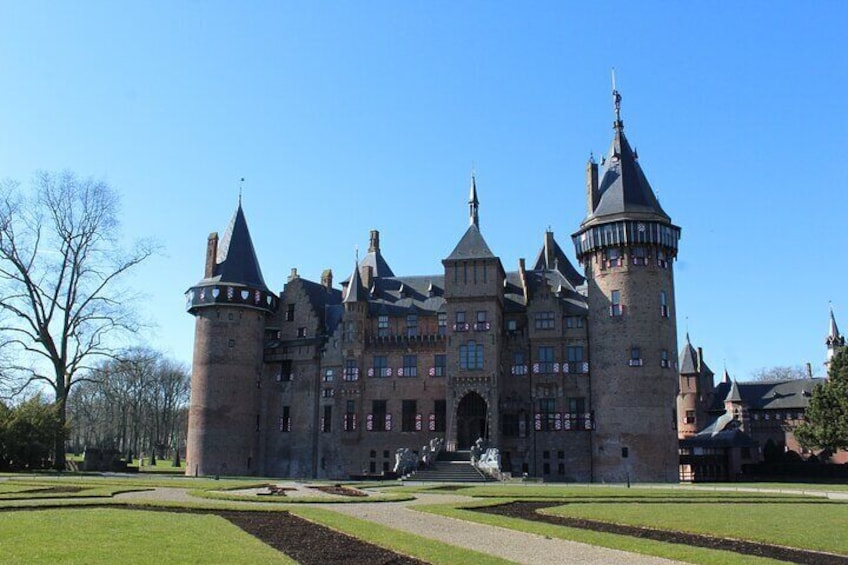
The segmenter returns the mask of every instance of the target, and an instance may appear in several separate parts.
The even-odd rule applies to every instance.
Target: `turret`
[[[828,370],[833,357],[841,348],[845,347],[845,337],[840,332],[838,328],[832,306],[830,307],[830,319],[828,335],[825,342],[827,347],[827,353],[825,365],[827,370]]]
[[[593,454],[593,474],[596,481],[677,481],[677,435],[674,428],[674,412],[678,388],[676,331],[673,272],[680,232],[660,205],[624,133],[624,124],[620,117],[621,95],[613,89],[615,114],[614,136],[598,186],[595,191],[591,161],[587,172],[587,216],[573,237],[577,257],[585,270],[588,292],[591,377],[596,424]]]
[[[204,278],[186,292],[187,309],[196,319],[188,429],[186,471],[187,475],[249,475],[257,473],[260,424],[259,388],[263,357],[263,341],[266,317],[277,309],[278,299],[267,287],[262,276],[240,201],[238,207],[221,241],[214,233],[208,238]]]
[[[678,427],[678,437],[682,439],[694,435],[707,425],[707,411],[711,402],[714,388],[713,379],[714,375],[705,362],[702,349],[693,347],[687,333],[685,343],[679,357],[680,361],[679,373],[680,377],[677,405]]]

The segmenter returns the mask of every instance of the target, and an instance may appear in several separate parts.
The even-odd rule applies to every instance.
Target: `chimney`
[[[528,292],[526,272],[526,264],[524,258],[519,258],[519,274],[525,299],[526,301],[528,298]]]
[[[327,269],[322,272],[321,280],[321,284],[328,290],[332,290],[333,278],[333,274],[331,269]]]
[[[361,266],[360,269],[360,276],[364,287],[367,292],[370,292],[372,286],[373,280],[373,268],[370,266]]]
[[[371,230],[370,234],[369,253],[374,252],[379,252],[380,248],[379,231],[377,230]]]
[[[810,362],[807,362],[806,365],[807,374],[807,378],[812,379],[813,377],[812,366]]]
[[[298,271],[297,273],[297,268],[291,268],[291,271],[287,281],[291,281],[295,279],[299,278]]]
[[[545,265],[548,270],[555,268],[554,261],[554,247],[555,245],[553,232],[550,230],[546,230],[545,234],[544,243]]]
[[[700,374],[702,370],[703,356],[703,352],[702,347],[698,347],[697,350],[697,367],[696,367],[699,374]]]
[[[218,243],[218,236],[217,232],[211,232],[208,238],[207,245],[204,278],[211,278],[214,274],[214,268],[216,264]]]
[[[586,178],[587,200],[588,214],[592,214],[597,206],[599,200],[598,185],[598,166],[593,157],[594,156],[590,156],[586,169]]]

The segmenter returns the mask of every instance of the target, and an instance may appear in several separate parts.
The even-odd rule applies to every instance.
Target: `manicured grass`
[[[0,512],[0,554],[4,563],[61,563],[110,564],[118,562],[152,563],[295,563],[293,561],[218,516],[99,508],[16,512]]]
[[[552,514],[662,529],[683,531],[730,538],[737,538],[774,544],[835,553],[848,554],[848,538],[845,534],[845,526],[848,522],[848,504],[823,502],[816,503],[787,502],[751,503],[747,502],[703,503],[667,503],[653,504],[647,500],[640,504],[570,504],[547,511]]]
[[[783,563],[778,561],[733,553],[630,537],[528,521],[472,511],[445,505],[427,505],[414,507],[419,510],[454,518],[546,536],[585,543],[593,545],[703,565],[761,565]],[[478,503],[477,506],[481,506],[506,501],[496,499]]]
[[[513,562],[485,554],[447,544],[405,532],[388,528],[382,525],[346,516],[322,508],[292,507],[292,513],[379,546],[438,565],[466,565],[472,563],[476,565],[505,565]]]

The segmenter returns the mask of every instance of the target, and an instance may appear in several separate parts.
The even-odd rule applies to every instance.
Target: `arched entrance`
[[[457,430],[457,448],[461,450],[469,449],[474,443],[479,438],[487,439],[488,435],[487,422],[487,403],[480,395],[475,392],[468,392],[461,400],[458,405],[456,414]]]

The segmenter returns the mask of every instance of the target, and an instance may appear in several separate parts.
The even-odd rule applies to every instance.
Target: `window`
[[[539,410],[537,430],[542,431],[555,431],[555,398],[544,398],[539,400]]]
[[[417,400],[402,400],[402,411],[401,432],[411,432],[416,431]]]
[[[295,304],[288,304],[287,307],[285,316],[285,320],[288,321],[292,321],[294,320],[295,310]]]
[[[684,423],[687,424],[695,424],[696,422],[695,411],[693,410],[686,410],[684,419]]]
[[[354,359],[349,359],[345,361],[344,378],[345,381],[354,381],[358,380],[359,376],[359,372],[356,360]]]
[[[527,375],[527,368],[524,351],[517,351],[513,353],[513,359],[512,374],[518,376]]]
[[[621,304],[620,290],[612,290],[611,295],[610,316],[622,316],[623,308]]]
[[[326,369],[325,369],[323,378],[324,382],[333,382],[334,380],[334,369],[330,368]]]
[[[554,353],[554,346],[539,346],[537,352],[537,362],[534,366],[534,373],[539,373],[543,374],[555,372]]]
[[[369,429],[373,431],[387,431],[387,422],[389,419],[387,413],[387,400],[372,400],[372,411]]]
[[[474,327],[475,331],[487,331],[491,328],[488,319],[487,311],[476,311],[476,322]]]
[[[431,376],[436,377],[441,377],[445,376],[446,372],[446,355],[442,354],[436,354],[434,357],[434,366],[431,372]]]
[[[446,428],[446,400],[434,400],[433,428],[432,431],[439,432],[445,432]]]
[[[389,335],[389,317],[386,315],[378,315],[378,337],[385,337]]]
[[[344,431],[355,431],[356,427],[355,400],[346,400],[346,409],[344,417]]]
[[[550,329],[554,329],[555,325],[555,319],[554,312],[550,311],[540,312],[536,313],[535,318],[535,328],[542,330]]]
[[[629,366],[634,367],[639,367],[643,365],[641,357],[641,350],[637,347],[632,347],[630,353]]]
[[[479,344],[472,340],[464,344],[460,345],[460,368],[466,370],[478,370],[483,369],[483,345]]]
[[[323,433],[330,433],[332,430],[332,405],[324,405],[323,408],[323,413],[321,421],[321,429]]]
[[[579,316],[566,316],[566,327],[570,329],[579,328],[583,328],[583,317]]]
[[[406,320],[407,327],[406,332],[407,337],[414,337],[418,335],[418,316],[415,314],[407,315]]]
[[[322,389],[321,393],[321,397],[324,398],[333,398],[335,395],[335,389],[331,387],[326,387]]]
[[[648,261],[647,250],[643,247],[637,247],[632,249],[632,261],[633,265],[647,265]]]
[[[297,337],[300,338],[305,338],[306,336],[306,328],[304,327],[299,327],[297,330]]]
[[[417,377],[417,355],[403,355],[403,366],[401,371],[398,376],[407,377]]]
[[[516,331],[517,329],[517,321],[515,320],[508,320],[507,323],[507,330],[512,333]]]
[[[438,335],[446,335],[447,318],[447,314],[444,312],[439,312],[437,316]]]
[[[664,349],[661,352],[660,366],[663,368],[669,368],[670,364],[669,358],[668,355],[668,350]]]
[[[622,260],[621,253],[620,249],[616,248],[609,248],[604,251],[604,258],[606,267],[617,267],[622,265]]]
[[[572,397],[568,399],[568,412],[565,424],[567,430],[579,430],[590,429],[586,424],[586,418],[585,397]]]
[[[661,309],[661,318],[669,318],[669,311],[666,291],[661,291],[660,295]]]
[[[388,366],[388,360],[386,356],[382,355],[373,355],[373,361],[372,370],[370,371],[368,376],[379,377],[386,377],[391,376],[391,371]]]
[[[277,382],[287,382],[292,380],[292,360],[282,360],[281,363],[280,372],[277,376]]]
[[[456,311],[456,322],[454,326],[454,331],[469,331],[469,326],[466,320],[466,312],[462,311]]]
[[[584,358],[584,346],[566,346],[567,365],[563,372],[574,373],[585,373],[583,360]]]
[[[280,417],[279,426],[279,430],[282,432],[291,432],[291,421],[290,406],[282,406],[282,413]]]
[[[657,252],[657,266],[664,269],[667,269],[668,263],[665,252],[661,250]]]

